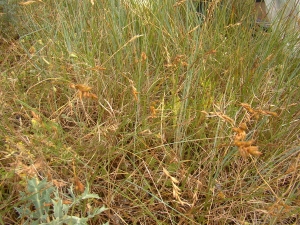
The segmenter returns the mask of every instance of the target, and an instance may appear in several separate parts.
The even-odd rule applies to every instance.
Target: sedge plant
[[[289,52],[298,43],[293,32],[284,32],[272,25],[267,31],[255,23],[256,17],[253,1],[210,1],[200,13],[196,11],[197,6],[195,1],[166,1],[162,3],[152,1],[150,5],[138,5],[136,1],[62,1],[29,1],[18,5],[14,28],[18,33],[18,39],[1,37],[3,52],[0,63],[1,74],[0,113],[3,121],[0,126],[1,162],[1,197],[2,224],[18,224],[22,222],[13,208],[21,205],[20,191],[24,192],[27,176],[47,177],[48,182],[60,180],[81,190],[85,180],[92,192],[100,197],[92,203],[99,209],[105,204],[107,210],[89,219],[88,224],[99,224],[107,221],[113,224],[299,224],[299,119],[300,81],[297,51]],[[86,203],[77,206],[75,213],[86,216]],[[60,195],[69,193],[63,188],[58,190]]]

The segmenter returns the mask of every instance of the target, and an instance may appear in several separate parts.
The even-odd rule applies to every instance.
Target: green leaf
[[[20,214],[20,218],[27,218],[23,224],[38,225],[61,225],[65,224],[76,225],[83,225],[87,224],[88,219],[92,218],[106,210],[105,206],[96,209],[86,217],[79,217],[68,215],[69,209],[80,204],[81,200],[92,198],[99,198],[98,194],[93,194],[89,193],[89,187],[88,184],[84,192],[81,196],[75,196],[72,185],[70,189],[68,189],[69,193],[68,197],[72,202],[72,204],[64,204],[60,194],[58,193],[58,189],[56,189],[45,179],[41,181],[37,179],[32,179],[27,181],[27,187],[28,193],[21,192],[20,194],[25,204],[20,207],[14,209]],[[52,203],[54,211],[50,210],[49,203]],[[30,206],[34,205],[35,209],[34,211],[30,210]]]

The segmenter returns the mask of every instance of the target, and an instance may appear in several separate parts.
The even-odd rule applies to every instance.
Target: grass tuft
[[[197,6],[191,1],[167,1],[163,4],[145,1],[141,6],[135,1],[55,1],[45,1],[9,2],[15,11],[3,22],[11,29],[0,36],[0,103],[0,114],[2,122],[0,126],[0,202],[0,224],[19,224],[23,222],[15,208],[21,208],[26,206],[18,192],[26,193],[27,182],[50,182],[57,195],[66,196],[72,184],[77,195],[81,195],[88,186],[98,199],[80,201],[66,215],[88,218],[86,224],[101,224],[105,222],[112,224],[298,224],[300,219],[299,166],[300,155],[299,128],[300,95],[299,54],[295,49],[297,42],[294,33],[284,32],[275,25],[267,31],[255,24],[254,2],[212,1],[202,13],[196,13]],[[88,216],[91,205],[95,208],[105,206],[107,210],[96,216]],[[30,207],[26,213],[36,215],[37,209]],[[48,206],[52,209],[58,203],[53,200]],[[52,191],[48,198],[54,199]]]

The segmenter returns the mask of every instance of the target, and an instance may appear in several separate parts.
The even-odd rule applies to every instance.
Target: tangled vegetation
[[[300,204],[300,131],[300,93],[299,58],[295,50],[296,42],[295,34],[285,33],[276,26],[266,30],[256,25],[253,1],[213,1],[203,14],[196,13],[194,1],[155,1],[150,5],[138,5],[129,1],[103,1],[99,0],[67,1],[28,1],[6,0],[12,10],[5,12],[6,7],[1,5],[0,74],[0,166],[0,224],[21,224],[31,219],[27,215],[48,215],[38,220],[52,225],[57,220],[69,224],[76,224],[73,219],[78,218],[84,224],[215,224],[300,224]],[[38,190],[48,197],[41,201],[45,214],[38,214],[39,206],[27,202],[35,195],[31,190]],[[92,198],[83,198],[87,193],[87,187]],[[58,212],[62,207],[67,218]],[[78,198],[83,201],[69,200]]]

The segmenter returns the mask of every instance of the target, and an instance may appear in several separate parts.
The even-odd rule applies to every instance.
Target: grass
[[[46,177],[63,196],[72,183],[79,194],[87,183],[92,192],[99,195],[100,199],[86,202],[76,208],[75,215],[86,215],[88,207],[106,206],[108,210],[89,220],[89,224],[100,224],[108,221],[112,224],[298,224],[300,220],[299,163],[299,118],[300,82],[297,52],[290,54],[295,44],[294,34],[287,33],[283,39],[281,30],[274,27],[268,32],[255,26],[255,14],[251,1],[236,3],[225,2],[221,8],[215,3],[210,4],[206,17],[197,16],[191,1],[182,2],[168,1],[163,4],[153,3],[150,8],[138,6],[124,1],[95,1],[93,6],[90,1],[53,1],[22,5],[9,1],[16,11],[11,16],[12,20],[3,20],[2,27],[11,28],[1,34],[0,67],[1,71],[0,112],[2,122],[0,126],[1,190],[0,200],[1,224],[20,224],[24,218],[19,218],[15,208],[23,204],[19,192],[24,192],[29,178],[36,177],[41,180]]]

